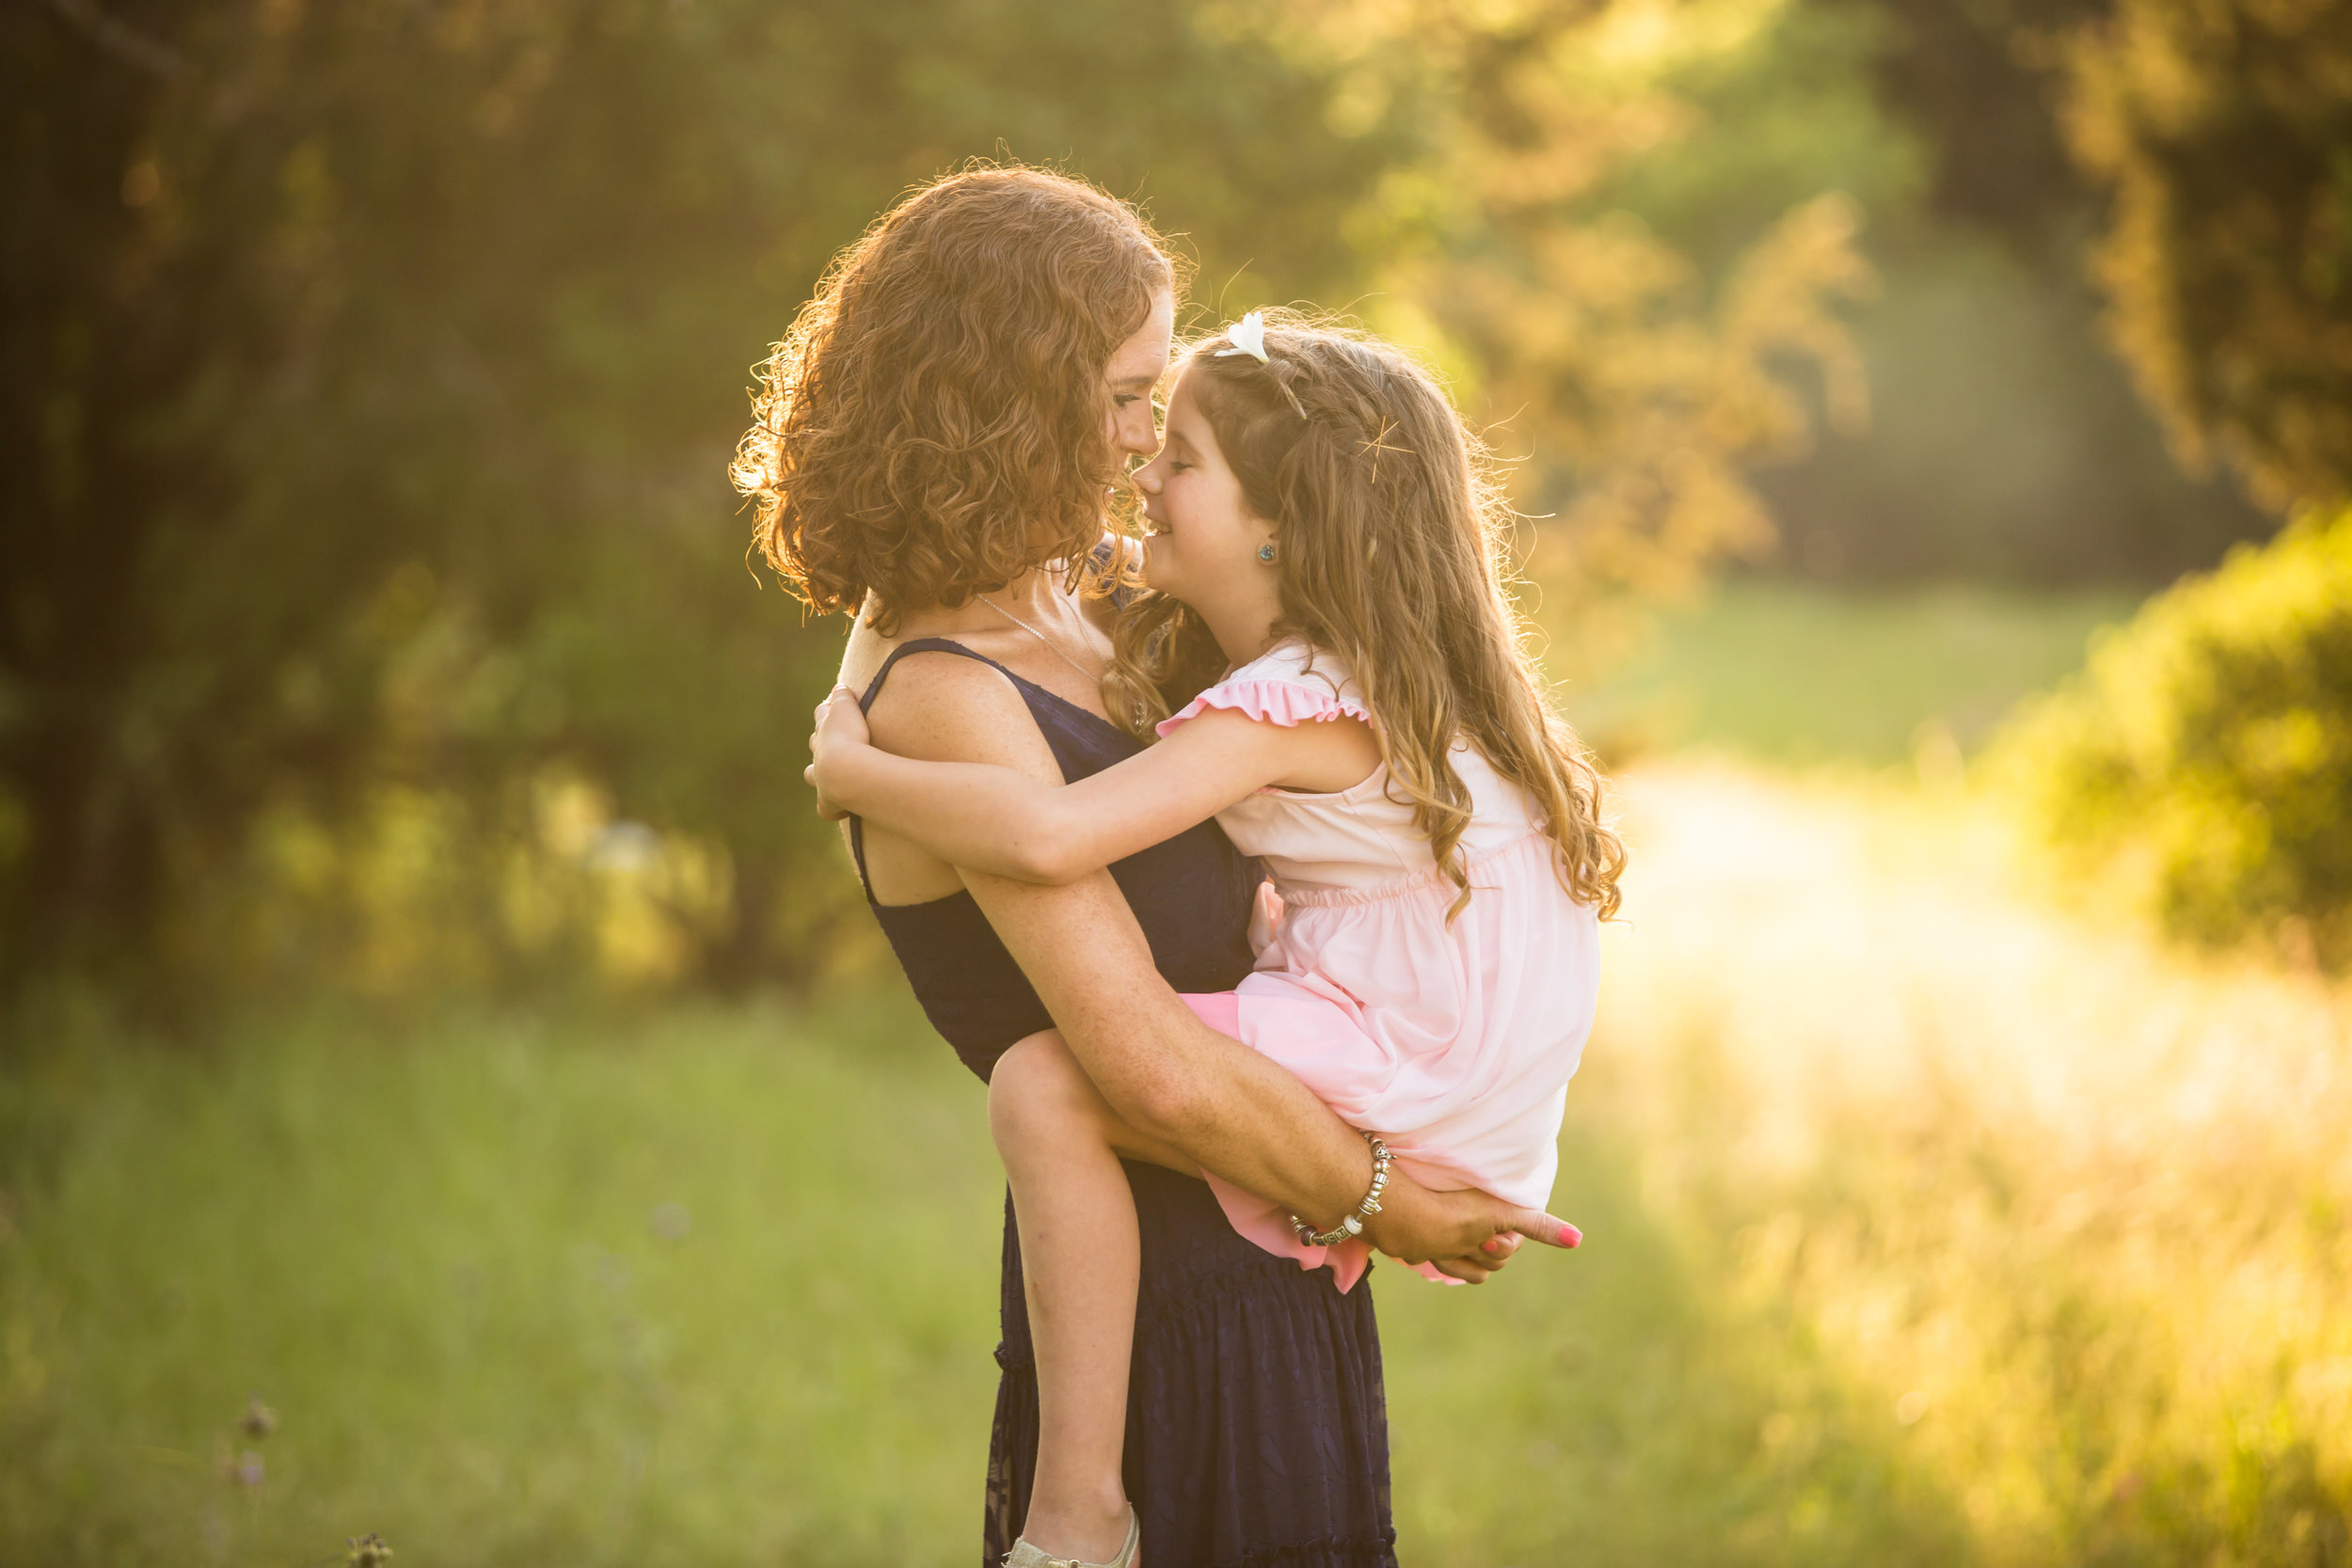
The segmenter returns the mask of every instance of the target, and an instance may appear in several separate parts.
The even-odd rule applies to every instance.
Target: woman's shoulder
[[[844,659],[841,682],[862,696],[876,744],[898,754],[928,760],[1028,762],[1050,756],[1030,718],[1025,698],[998,664],[938,639],[884,640],[861,627]]]

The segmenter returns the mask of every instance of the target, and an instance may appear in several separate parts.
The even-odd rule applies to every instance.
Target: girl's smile
[[[1197,398],[1198,378],[1188,372],[1179,379],[1168,404],[1164,442],[1157,455],[1135,475],[1150,531],[1145,543],[1145,577],[1150,586],[1184,601],[1214,624],[1262,610],[1269,623],[1277,607],[1278,574],[1259,554],[1274,538],[1273,525],[1252,515],[1239,482],[1218,449],[1213,429]]]

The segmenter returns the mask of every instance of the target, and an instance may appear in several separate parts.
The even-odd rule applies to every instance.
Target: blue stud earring
[[[1277,554],[1275,546],[1271,543],[1267,543],[1261,546],[1257,551],[1257,557],[1261,562],[1271,564],[1276,561]]]

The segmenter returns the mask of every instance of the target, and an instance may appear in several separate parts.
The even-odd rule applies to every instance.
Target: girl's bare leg
[[[1053,1031],[1021,1040],[997,1062],[989,1085],[990,1124],[1012,1189],[1039,1386],[1040,1440],[1036,1478],[1022,1535],[1053,1556],[1100,1563],[1115,1557],[1126,1539],[1129,1511],[1120,1472],[1139,1264],[1139,1239],[1134,1198],[1120,1164],[1121,1154],[1193,1171],[1180,1153],[1144,1139],[1118,1118]]]

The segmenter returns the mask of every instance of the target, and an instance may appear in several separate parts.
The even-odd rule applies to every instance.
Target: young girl
[[[1457,415],[1420,366],[1379,341],[1330,328],[1265,323],[1256,312],[1190,353],[1170,398],[1163,451],[1136,476],[1151,526],[1141,570],[1150,590],[1122,613],[1108,705],[1161,742],[1127,762],[1059,788],[1003,768],[907,761],[871,748],[853,696],[837,692],[822,710],[809,775],[831,808],[860,815],[964,868],[1046,884],[1081,878],[1214,815],[1239,849],[1263,858],[1279,899],[1253,972],[1235,992],[1185,998],[1204,1021],[1287,1067],[1373,1142],[1376,1174],[1362,1205],[1327,1231],[1208,1176],[1239,1232],[1349,1290],[1369,1263],[1359,1227],[1377,1204],[1391,1158],[1429,1186],[1479,1188],[1537,1212],[1549,1196],[1566,1084],[1577,1067],[1596,1003],[1597,921],[1614,911],[1623,848],[1600,818],[1600,781],[1581,745],[1549,709],[1498,570],[1504,520]],[[1050,1032],[1008,1052],[990,1083],[991,1116],[1022,1231],[1038,1359],[1041,1441],[1026,1527],[1010,1568],[1134,1558],[1137,1539],[1120,1473],[1138,1243],[1120,1157],[1194,1167],[1118,1120]],[[1575,1245],[1575,1230],[1547,1216],[1527,1233],[1554,1245]],[[1221,668],[1226,673],[1170,716],[1164,690],[1191,690]]]

